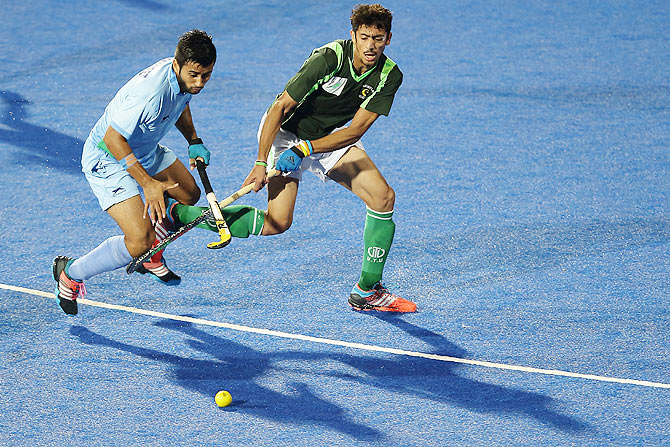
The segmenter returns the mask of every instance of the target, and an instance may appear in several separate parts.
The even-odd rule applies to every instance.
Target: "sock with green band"
[[[260,235],[264,224],[265,212],[250,206],[238,205],[224,208],[222,213],[233,237],[242,238],[248,238],[251,234],[256,235]],[[177,204],[173,209],[177,219],[184,224],[191,222],[201,215],[204,210],[209,209],[205,207],[190,206],[181,204]],[[210,225],[206,221],[196,226],[197,227],[217,232],[216,227]]]
[[[230,206],[223,209],[222,213],[229,227],[232,236],[239,238],[247,238],[251,235],[260,235],[264,224],[265,212],[254,207],[248,206],[239,205],[235,206]]]
[[[375,284],[381,280],[384,267],[393,239],[395,231],[395,225],[392,219],[393,211],[385,212],[377,212],[367,208],[366,221],[364,231],[364,253],[361,276],[358,282],[359,286],[364,290],[370,290]]]

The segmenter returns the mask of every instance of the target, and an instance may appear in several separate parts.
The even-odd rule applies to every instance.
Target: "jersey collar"
[[[169,83],[173,91],[178,95],[184,95],[187,93],[185,92],[181,92],[179,84],[177,80],[176,74],[174,71],[172,64],[170,64],[169,73],[168,75]]]
[[[375,70],[379,62],[379,59],[377,62],[372,68],[361,75],[357,75],[355,69],[354,71],[352,60],[350,56],[347,61],[349,61],[350,73],[355,82],[359,82],[366,78],[369,74]]]

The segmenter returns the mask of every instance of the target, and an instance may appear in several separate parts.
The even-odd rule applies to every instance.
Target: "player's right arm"
[[[284,120],[298,104],[285,90],[269,109],[262,128],[259,140],[259,148],[256,163],[247,177],[243,185],[244,186],[255,182],[254,192],[258,192],[267,182],[266,173],[266,168],[263,163],[267,164],[267,159],[272,143]]]
[[[132,150],[125,137],[110,126],[107,130],[103,139],[106,146],[112,155],[127,171],[140,186],[144,192],[145,199],[144,216],[148,215],[152,222],[158,221],[161,222],[162,218],[166,216],[165,204],[163,194],[164,191],[178,186],[178,184],[171,184],[159,181],[151,177],[137,160]]]
[[[316,83],[334,70],[338,64],[337,54],[330,48],[323,47],[314,51],[309,58],[305,61],[300,69],[288,82],[283,92],[275,101],[269,109],[260,134],[258,154],[256,164],[246,179],[243,186],[255,182],[254,191],[260,190],[267,181],[265,168],[262,164],[267,162],[268,155],[275,137],[282,124],[289,116],[300,100],[313,90]]]

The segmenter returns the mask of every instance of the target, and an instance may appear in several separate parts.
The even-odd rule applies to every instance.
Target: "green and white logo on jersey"
[[[361,99],[365,99],[369,96],[375,91],[374,87],[370,86],[371,85],[364,84],[360,90],[359,97]]]
[[[324,91],[325,91],[334,95],[339,96],[342,92],[347,82],[346,78],[339,77],[333,76],[328,82],[324,83],[322,87]]]

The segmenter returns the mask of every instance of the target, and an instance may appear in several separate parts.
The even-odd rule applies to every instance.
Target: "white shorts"
[[[324,182],[329,180],[327,174],[353,145],[364,151],[365,149],[360,139],[357,142],[337,150],[330,152],[313,154],[303,159],[300,166],[297,170],[284,175],[290,178],[294,178],[301,181],[303,172],[307,171],[311,172]],[[298,144],[302,140],[293,133],[280,128],[274,139],[268,158],[268,169],[273,168],[279,157],[284,151]],[[260,140],[260,135],[266,116],[264,113],[260,123],[256,139]],[[344,128],[344,126],[333,130],[334,132]]]
[[[101,150],[101,155],[90,168],[82,169],[93,192],[97,198],[101,208],[105,210],[118,203],[140,194],[139,186],[129,173],[122,167],[120,163],[107,153]],[[147,172],[152,177],[171,166],[177,159],[176,155],[167,147],[157,144],[155,158],[151,166],[143,166]]]

